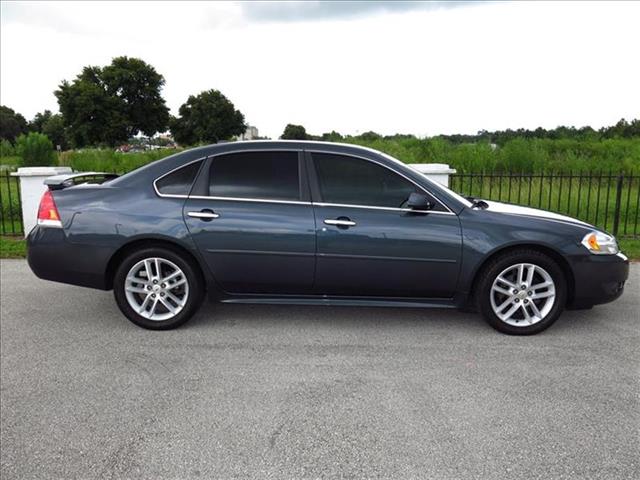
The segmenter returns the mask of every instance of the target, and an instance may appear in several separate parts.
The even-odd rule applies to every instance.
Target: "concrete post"
[[[430,179],[448,187],[449,185],[449,176],[456,173],[456,170],[451,168],[448,164],[432,163],[428,163],[424,164],[407,164]]]
[[[37,223],[37,214],[40,200],[44,192],[47,188],[44,184],[44,180],[49,177],[55,175],[68,173],[72,173],[71,167],[21,167],[10,175],[19,177],[20,181],[21,204],[25,237]]]

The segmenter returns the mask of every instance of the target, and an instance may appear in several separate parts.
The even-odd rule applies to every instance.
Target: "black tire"
[[[187,322],[196,312],[202,302],[204,294],[204,282],[199,268],[192,260],[169,248],[151,246],[131,253],[125,257],[116,270],[113,283],[115,300],[123,314],[133,323],[144,328],[154,330],[166,330],[175,328]],[[125,288],[126,277],[130,270],[139,262],[149,258],[160,258],[173,263],[182,270],[188,284],[189,292],[185,304],[180,311],[171,318],[164,320],[153,320],[143,317],[134,310],[127,299]]]
[[[487,322],[494,328],[503,333],[513,335],[529,335],[536,334],[550,327],[557,319],[564,309],[567,296],[567,286],[565,276],[561,268],[553,258],[536,250],[523,249],[510,251],[493,259],[483,270],[480,275],[478,288],[475,293],[478,308]],[[523,326],[514,326],[500,319],[495,313],[491,304],[491,292],[494,281],[506,268],[521,263],[536,264],[547,272],[555,284],[555,299],[553,305],[546,315],[538,322],[527,326],[523,320]]]

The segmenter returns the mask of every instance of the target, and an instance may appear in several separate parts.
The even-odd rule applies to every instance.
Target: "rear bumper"
[[[63,229],[59,228],[43,226],[37,226],[32,229],[27,238],[27,257],[28,263],[35,275],[42,279],[99,289],[107,289],[105,278],[106,266],[111,253],[111,249],[72,243],[68,241]]]
[[[572,308],[588,308],[594,305],[611,302],[622,295],[629,272],[629,260],[621,253],[616,255],[587,255],[574,258],[573,267],[575,286],[573,298],[567,307]]]

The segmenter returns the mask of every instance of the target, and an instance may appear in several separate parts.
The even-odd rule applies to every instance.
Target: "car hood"
[[[487,200],[484,200],[488,206],[487,210],[492,212],[532,217],[554,221],[559,221],[585,227],[596,228],[587,223],[571,217],[548,211],[534,208]]]

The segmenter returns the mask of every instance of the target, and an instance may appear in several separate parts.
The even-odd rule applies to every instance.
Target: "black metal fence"
[[[19,178],[11,175],[9,170],[0,171],[0,234],[5,235],[24,235],[24,227],[22,219],[22,215],[20,191]]]
[[[455,174],[450,179],[450,188],[464,195],[545,209],[574,217],[595,225],[618,236],[640,236],[640,174],[589,172],[576,174],[544,174],[482,173]],[[24,228],[22,220],[19,181],[17,177],[11,176],[9,171],[0,171],[0,235],[23,235]]]
[[[640,175],[608,172],[589,172],[574,174],[545,174],[483,173],[455,174],[450,179],[450,187],[457,192],[468,196],[528,206],[552,211],[574,217],[597,226],[618,236],[640,236],[639,218],[640,206]]]

